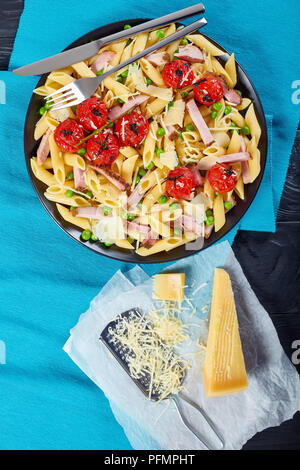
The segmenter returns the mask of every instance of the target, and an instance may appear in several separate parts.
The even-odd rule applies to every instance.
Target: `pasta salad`
[[[82,229],[81,240],[102,243],[108,247],[114,244],[123,249],[134,250],[141,256],[167,251],[201,238],[208,238],[213,231],[219,231],[226,222],[226,215],[244,196],[244,185],[253,182],[260,173],[260,152],[258,147],[261,131],[252,101],[235,89],[237,76],[234,53],[223,67],[217,58],[225,53],[200,34],[195,33],[162,48],[108,77],[102,82],[94,95],[75,107],[52,111],[46,100],[40,109],[40,117],[35,128],[34,137],[38,142],[37,155],[30,158],[33,174],[46,185],[44,196],[55,204],[63,220]],[[132,38],[112,43],[100,49],[97,56],[49,74],[44,85],[33,90],[39,96],[46,96],[77,79],[99,75],[176,31],[176,25],[172,24],[165,28],[140,34]]]

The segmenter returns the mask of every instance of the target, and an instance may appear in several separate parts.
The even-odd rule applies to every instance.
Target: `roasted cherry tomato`
[[[208,172],[207,176],[210,184],[213,190],[221,194],[228,192],[233,190],[237,182],[237,174],[232,168],[232,167],[227,164],[217,164],[211,168]]]
[[[116,158],[118,157],[119,153],[119,143],[117,139],[110,130],[104,129],[102,132],[92,137],[88,140],[87,147],[87,152],[90,159],[94,164],[99,166],[104,165],[111,165]]]
[[[133,111],[118,119],[115,124],[115,132],[122,146],[127,146],[136,147],[140,145],[143,141],[148,133],[149,129],[149,124],[147,119],[141,114],[135,111]]]
[[[166,191],[169,196],[178,199],[182,199],[190,196],[192,191],[195,187],[195,180],[193,172],[189,168],[185,167],[178,167],[169,172],[167,179],[166,186]]]
[[[100,128],[105,124],[108,113],[107,105],[102,101],[95,97],[91,97],[80,103],[77,107],[76,113],[78,121],[87,131],[93,131]]]
[[[206,106],[210,106],[216,102],[221,100],[224,94],[222,85],[220,81],[215,77],[211,75],[207,75],[194,84],[194,95],[197,101],[202,104]]]
[[[168,63],[165,66],[162,73],[162,77],[167,87],[172,87],[173,89],[177,89],[188,86],[192,84],[194,79],[194,74],[188,62],[179,59]]]
[[[75,147],[75,145],[79,143],[79,141],[85,137],[83,127],[79,123],[71,119],[67,119],[61,123],[55,130],[54,134],[54,138],[57,145],[62,151],[67,152],[71,152],[75,153],[84,145],[82,144]]]

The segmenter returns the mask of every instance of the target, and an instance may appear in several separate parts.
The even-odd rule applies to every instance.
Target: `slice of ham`
[[[95,74],[99,71],[104,69],[105,65],[107,65],[112,59],[115,55],[115,52],[111,51],[105,51],[99,54],[99,55],[93,64],[91,68],[91,69]]]
[[[148,235],[150,229],[148,225],[139,224],[139,223],[133,221],[129,221],[128,223],[127,221],[127,226],[128,230]]]
[[[129,197],[127,202],[129,207],[136,207],[137,205],[143,197],[144,193],[142,192],[140,192],[141,186],[143,182],[148,176],[150,172],[149,170],[141,179],[140,181],[134,190]]]
[[[77,167],[73,167],[74,181],[75,189],[80,190],[84,188],[85,188],[86,184],[85,179],[85,171]]]
[[[49,136],[50,136],[52,132],[50,128],[48,128],[41,141],[37,150],[37,163],[38,165],[42,165],[44,163],[48,156],[50,151],[49,142]]]
[[[177,137],[179,133],[176,128],[172,125],[168,125],[167,127],[166,125],[166,131],[167,137],[171,140],[175,140]]]
[[[119,189],[123,191],[124,191],[128,188],[129,184],[119,175],[111,170],[109,167],[105,166],[106,167],[101,167],[90,165],[90,168],[94,169],[97,172],[101,174],[107,178],[111,183]]]
[[[242,175],[243,183],[246,184],[251,183],[251,177],[249,167],[247,161],[242,161],[241,164]],[[241,149],[240,147],[241,152],[246,152],[246,144],[244,139],[241,135],[240,137],[241,143]]]
[[[198,237],[202,235],[203,231],[203,224],[198,223],[195,219],[190,216],[186,215],[182,215],[180,219],[180,223],[182,227],[185,231],[187,231],[195,233]]]
[[[104,214],[103,210],[101,207],[89,206],[87,207],[78,207],[72,210],[72,214],[76,217],[80,217],[98,220],[104,219],[102,218],[106,217],[110,217],[105,215]]]
[[[214,139],[210,131],[199,110],[194,99],[192,99],[187,102],[187,108],[189,113],[192,120],[196,126],[205,145],[208,146],[214,141]]]
[[[158,233],[151,229],[148,233],[145,238],[141,244],[141,246],[145,247],[146,248],[150,248],[154,245],[156,241],[159,237]]]
[[[210,225],[205,224],[204,231],[204,235],[205,239],[208,239],[210,236],[213,230],[214,226],[214,224]]]
[[[190,45],[183,46],[179,46],[179,52],[174,55],[180,59],[185,60],[192,63],[202,63],[204,62],[204,58],[201,49],[195,45],[189,44]]]
[[[194,176],[195,180],[195,186],[203,186],[204,182],[203,184],[202,176],[201,175],[197,164],[189,164],[191,165],[187,165],[187,166],[192,172]]]
[[[235,153],[221,156],[217,157],[213,156],[207,156],[202,158],[197,165],[199,170],[208,170],[210,169],[218,163],[233,163],[246,161],[251,159],[251,156],[249,152],[237,152],[239,153]]]
[[[128,99],[128,102],[121,106],[115,106],[109,110],[108,115],[109,119],[113,120],[118,119],[121,115],[126,113],[128,111],[135,106],[137,106],[143,103],[149,99],[149,95],[147,95],[140,94],[135,96]]]
[[[152,53],[144,57],[153,65],[156,66],[160,66],[164,65],[170,61],[170,55],[165,51],[163,52]]]
[[[225,99],[231,104],[236,106],[241,104],[242,100],[242,98],[237,91],[229,87],[224,77],[221,76],[210,72],[209,75],[212,75],[219,79],[222,85]]]

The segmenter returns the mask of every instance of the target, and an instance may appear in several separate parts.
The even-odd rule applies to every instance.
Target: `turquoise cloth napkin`
[[[68,331],[76,322],[79,313],[85,310],[90,301],[117,269],[125,269],[125,264],[100,257],[76,244],[57,227],[42,208],[30,183],[24,160],[23,145],[23,130],[26,111],[32,91],[38,81],[37,77],[19,78],[8,72],[0,72],[0,126],[2,190],[1,195],[1,295],[0,340],[6,344],[6,365],[0,364],[0,448],[71,449],[123,449],[131,448],[122,430],[114,419],[107,401],[102,393],[74,366],[61,349],[68,335]],[[243,229],[275,231],[275,219],[288,165],[289,157],[298,122],[299,111],[296,102],[292,97],[298,59],[295,45],[300,42],[296,20],[299,16],[299,1],[291,0],[286,5],[276,0],[247,0],[238,5],[232,0],[225,2],[206,0],[208,25],[204,30],[230,51],[234,51],[238,60],[252,79],[262,100],[266,115],[273,115],[273,140],[274,158],[271,166],[270,153],[263,183],[254,202],[240,224]],[[9,70],[57,52],[88,31],[110,22],[137,17],[150,17],[162,15],[185,6],[178,0],[166,7],[156,0],[147,0],[137,6],[133,0],[99,3],[89,0],[82,1],[49,2],[45,0],[25,0],[25,9],[21,19]],[[164,266],[146,266],[146,272],[152,274]],[[235,228],[225,237],[232,243],[236,232]]]

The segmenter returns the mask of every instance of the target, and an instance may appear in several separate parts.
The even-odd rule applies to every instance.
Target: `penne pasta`
[[[234,52],[225,63],[223,50],[201,34],[195,32],[160,49],[160,36],[167,37],[182,27],[172,23],[160,29],[164,34],[157,31],[144,32],[127,39],[106,44],[93,57],[49,73],[44,84],[33,91],[43,98],[80,78],[91,78],[120,64],[153,44],[157,44],[157,51],[105,77],[93,95],[75,109],[70,107],[53,111],[45,104],[34,130],[34,137],[37,142],[36,155],[29,160],[34,176],[46,185],[44,197],[55,204],[61,219],[83,230],[89,230],[101,243],[114,244],[121,250],[134,250],[142,257],[169,251],[209,236],[213,229],[218,233],[226,223],[227,212],[246,199],[246,181],[254,181],[261,172],[259,144],[261,131],[252,100],[247,97],[240,98],[234,90],[238,77]],[[83,212],[88,217],[81,217],[80,207]],[[189,248],[199,249],[199,243]],[[182,49],[186,55],[179,59]]]

